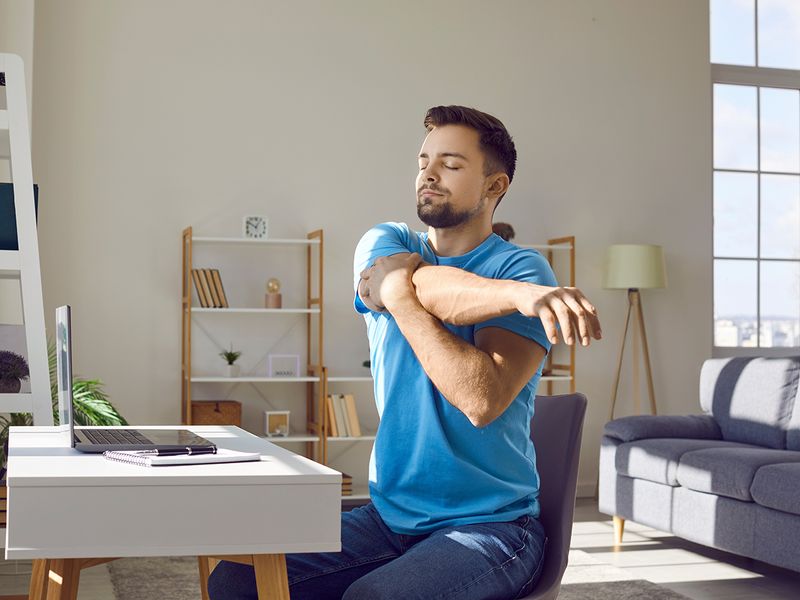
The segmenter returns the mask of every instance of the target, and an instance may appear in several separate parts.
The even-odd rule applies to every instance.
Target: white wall
[[[320,226],[326,230],[327,364],[348,372],[365,357],[366,342],[351,308],[351,254],[361,233],[380,220],[416,221],[412,191],[424,111],[441,102],[472,105],[501,117],[515,138],[519,153],[518,175],[496,218],[514,223],[520,242],[574,234],[578,245],[578,284],[600,308],[605,341],[578,351],[578,388],[590,397],[580,478],[585,492],[593,489],[600,433],[606,417],[625,306],[625,293],[600,289],[603,253],[609,243],[646,242],[665,246],[670,288],[643,292],[659,406],[664,414],[696,411],[698,369],[711,348],[710,84],[707,3],[694,0],[519,1],[293,2],[132,2],[39,0],[36,13],[34,171],[41,188],[41,251],[47,315],[61,302],[76,307],[76,372],[103,378],[115,403],[133,423],[178,422],[180,387],[180,229],[191,224],[214,234],[249,211],[269,215],[274,236],[297,236]],[[629,410],[629,392],[623,388],[619,415]]]

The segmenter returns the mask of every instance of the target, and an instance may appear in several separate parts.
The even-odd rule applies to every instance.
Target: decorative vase
[[[18,393],[21,388],[21,380],[17,378],[0,378],[0,393]]]
[[[240,365],[236,364],[228,364],[227,367],[227,373],[228,377],[238,377],[240,372]]]

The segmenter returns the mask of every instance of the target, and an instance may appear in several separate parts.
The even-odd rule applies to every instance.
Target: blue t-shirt
[[[535,465],[535,450],[529,434],[536,388],[541,374],[541,366],[503,414],[486,427],[476,429],[462,412],[448,402],[432,383],[390,313],[371,312],[357,295],[361,271],[373,264],[378,257],[408,252],[420,253],[426,263],[460,268],[486,278],[523,281],[552,286],[558,285],[547,259],[534,250],[520,248],[492,234],[476,248],[462,256],[446,257],[436,255],[428,244],[428,233],[413,232],[403,223],[384,223],[369,230],[358,243],[354,259],[356,310],[363,314],[367,325],[376,404],[381,420],[370,459],[369,482],[371,499],[387,525],[398,534],[422,534],[447,526],[486,522],[507,522],[527,514],[539,516],[539,479]],[[550,345],[540,320],[516,313],[468,326],[444,325],[448,330],[474,346],[475,332],[484,327],[501,327],[531,339],[549,351]]]

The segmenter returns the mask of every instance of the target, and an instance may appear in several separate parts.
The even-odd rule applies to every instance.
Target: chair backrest
[[[582,430],[588,400],[582,393],[554,396],[537,396],[535,400],[535,412],[531,424],[531,435],[536,449],[537,467],[540,478],[540,496],[541,520],[548,538],[543,571],[534,591],[526,599],[553,600],[558,596],[562,577],[567,566],[573,521]]]

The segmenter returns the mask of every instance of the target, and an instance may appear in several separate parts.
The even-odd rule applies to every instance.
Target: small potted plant
[[[231,343],[230,350],[225,350],[219,354],[227,363],[228,377],[239,377],[240,366],[234,363],[242,355],[241,351],[234,351]]]
[[[19,393],[22,381],[28,379],[29,375],[29,367],[24,357],[11,351],[4,350],[0,352],[0,393]]]

